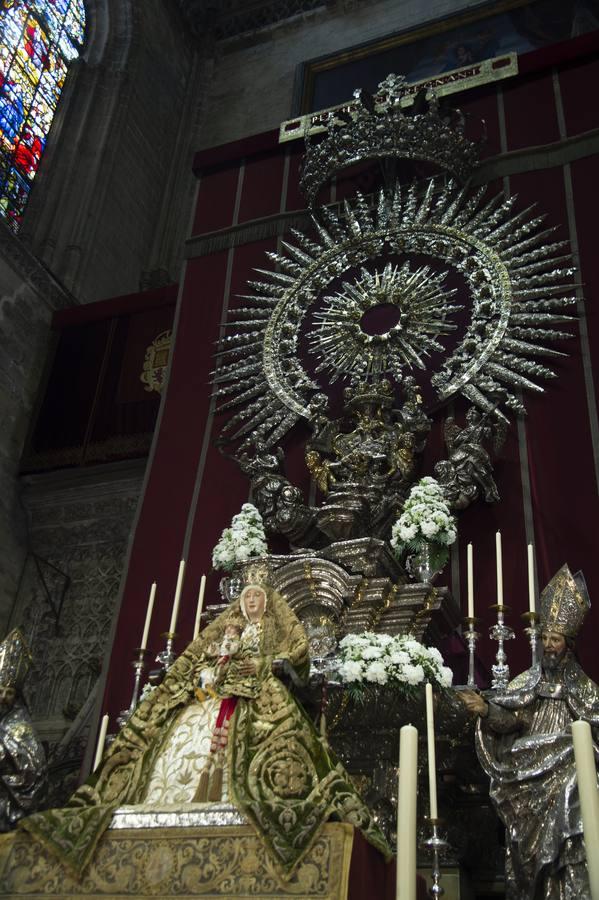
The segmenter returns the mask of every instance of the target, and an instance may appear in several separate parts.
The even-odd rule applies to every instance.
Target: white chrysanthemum
[[[403,666],[403,674],[406,682],[411,685],[416,685],[422,683],[424,680],[424,668],[419,664],[412,665],[408,664]]]
[[[368,646],[363,649],[362,654],[363,659],[376,659],[380,658],[383,654],[383,649],[378,646]]]
[[[440,664],[438,665],[443,665],[443,659],[442,655],[438,649],[434,647],[428,647],[426,649],[429,659],[434,662]]]
[[[440,682],[443,687],[448,687],[452,686],[453,674],[452,670],[448,667],[442,666],[440,671],[439,678]]]
[[[416,524],[411,524],[409,525],[400,525],[399,533],[402,541],[407,542],[411,540],[416,536],[418,528]]]
[[[432,537],[436,535],[439,531],[439,527],[437,523],[433,520],[426,520],[421,523],[421,530],[423,534],[427,537]]]
[[[369,664],[364,673],[366,680],[383,685],[387,683],[388,679],[388,673],[383,662],[376,660]]]
[[[339,675],[343,681],[349,682],[362,680],[364,670],[362,665],[360,662],[353,660],[348,660],[340,664],[338,671]]]
[[[377,637],[379,645],[385,648],[389,647],[390,645],[395,643],[395,640],[392,636],[385,633],[378,633]]]

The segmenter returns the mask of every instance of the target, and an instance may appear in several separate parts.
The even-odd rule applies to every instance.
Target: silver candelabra
[[[121,710],[117,719],[117,723],[121,729],[125,723],[126,724],[133,713],[138,703],[142,676],[146,663],[146,656],[148,652],[146,649],[138,648],[134,651],[135,655],[132,664],[135,673],[133,691],[129,707],[125,710]]]
[[[469,656],[469,663],[467,683],[468,688],[472,689],[476,689],[475,671],[475,655],[476,643],[480,635],[475,629],[476,624],[481,620],[475,617],[465,617],[463,621],[466,628],[464,635],[467,641]]]
[[[505,690],[508,685],[510,674],[503,642],[514,638],[514,630],[505,624],[504,617],[505,613],[509,611],[509,607],[502,604],[495,604],[490,608],[497,611],[497,623],[489,630],[489,634],[492,639],[497,641],[498,645],[496,656],[496,662],[492,667],[492,688],[495,690]]]

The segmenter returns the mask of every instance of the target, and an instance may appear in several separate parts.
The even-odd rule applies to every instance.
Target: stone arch
[[[73,688],[74,678],[72,668],[69,663],[65,663],[57,671],[53,686],[49,709],[50,715],[55,715],[62,716],[64,708],[66,707]]]

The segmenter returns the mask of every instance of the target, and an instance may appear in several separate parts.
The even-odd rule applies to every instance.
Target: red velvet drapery
[[[190,638],[200,575],[210,570],[210,553],[221,531],[248,496],[248,484],[235,465],[213,447],[219,426],[212,414],[209,382],[220,325],[257,267],[268,265],[263,252],[277,247],[274,235],[218,250],[218,233],[209,252],[198,251],[201,236],[303,207],[298,188],[299,145],[276,145],[276,134],[269,134],[198,156],[195,167],[201,175],[189,255],[178,299],[174,355],[130,556],[105,697],[106,709],[114,714],[128,702],[131,683],[129,660],[139,639],[149,585],[155,579],[159,587],[149,643],[157,650],[163,645],[159,634],[167,629],[179,561],[187,538],[188,564],[178,629],[180,646]],[[502,501],[493,507],[477,502],[459,518],[459,568],[447,573],[447,583],[458,583],[465,604],[466,542],[475,544],[475,585],[477,614],[483,618],[482,633],[494,620],[487,607],[495,601],[494,532],[500,528],[503,534],[505,601],[514,609],[509,620],[519,636],[507,649],[513,674],[528,665],[529,652],[519,615],[526,610],[526,521],[534,531],[539,583],[542,587],[564,561],[583,570],[597,606],[591,612],[579,645],[584,668],[598,680],[599,666],[592,638],[599,625],[599,544],[596,534],[599,517],[599,443],[595,395],[599,373],[599,324],[594,301],[599,295],[599,255],[596,250],[595,201],[599,163],[597,155],[585,155],[567,164],[539,156],[530,170],[510,177],[506,187],[517,195],[519,209],[535,202],[578,252],[587,310],[574,337],[562,347],[570,356],[557,364],[559,379],[546,385],[545,395],[527,395],[528,419],[519,425],[515,422],[494,469]],[[582,59],[521,61],[524,73],[498,86],[483,87],[459,97],[461,108],[486,120],[488,135],[487,156],[560,141],[599,128],[599,108],[589,101],[589,86],[598,82],[599,64],[591,41]],[[290,449],[290,475],[306,481],[297,444]],[[490,662],[496,646],[483,638],[480,651]],[[208,602],[216,600],[217,575],[209,577]]]

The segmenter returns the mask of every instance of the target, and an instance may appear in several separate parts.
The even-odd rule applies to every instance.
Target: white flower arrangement
[[[252,503],[244,503],[240,512],[233,517],[230,527],[224,529],[220,538],[213,550],[212,561],[214,569],[231,572],[236,565],[246,561],[253,557],[261,556],[268,552],[268,548],[262,518],[257,508]]]
[[[442,486],[433,477],[425,477],[412,487],[401,516],[393,525],[390,544],[398,557],[406,550],[417,552],[426,544],[437,546],[439,559],[445,564],[448,554],[447,548],[455,542],[457,536],[456,523],[447,503]]]
[[[427,647],[410,637],[364,632],[360,634],[350,634],[344,637],[339,644],[341,661],[338,667],[338,675],[342,681],[359,690],[370,684],[387,685],[400,687],[406,692],[425,682],[430,682],[441,687],[450,687],[452,682],[452,671],[444,665],[442,656],[438,649]]]

